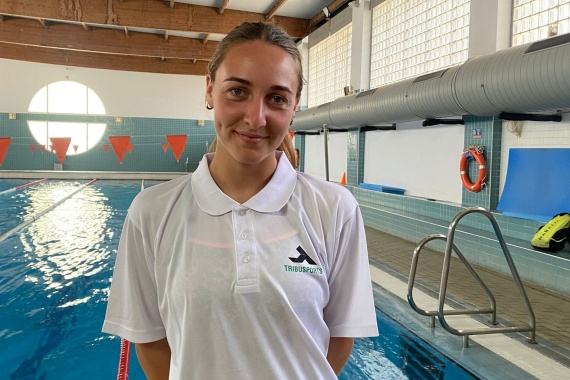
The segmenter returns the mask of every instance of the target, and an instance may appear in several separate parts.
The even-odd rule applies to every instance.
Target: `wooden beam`
[[[174,36],[170,36],[166,45],[161,35],[129,31],[129,37],[125,39],[125,33],[120,29],[101,28],[90,26],[89,33],[82,32],[82,25],[65,24],[61,23],[54,24],[48,29],[44,29],[37,21],[29,19],[12,19],[8,22],[0,23],[0,41],[14,44],[25,45],[52,47],[85,51],[104,52],[118,54],[187,59],[209,60],[213,54],[217,45],[216,40],[204,45],[201,40]]]
[[[266,18],[267,20],[271,20],[271,19],[280,8],[285,4],[287,0],[278,0],[274,5],[271,10],[267,13]]]
[[[169,39],[169,32],[170,31],[166,30],[164,32],[164,41],[167,41],[168,43]]]
[[[210,34],[206,34],[203,39],[202,42],[203,45],[206,45],[209,40],[210,36]]]
[[[75,0],[71,1],[57,0],[0,0],[0,13],[36,18],[81,22],[90,24],[113,25],[161,30],[182,31],[205,33],[227,34],[231,29],[245,21],[253,22],[265,20],[265,15],[258,13],[226,9],[221,16],[217,8],[183,3],[178,2],[175,9],[168,9],[163,1],[151,0],[143,0],[119,2],[111,0],[105,1]],[[283,28],[294,38],[301,38],[307,36],[309,32],[309,20],[279,16],[273,16],[272,23]]]
[[[89,25],[85,23],[82,23],[82,25],[85,31],[89,31]]]
[[[223,14],[227,6],[228,6],[229,0],[223,0],[222,5],[218,8],[218,12],[221,16]]]
[[[333,0],[327,7],[332,15],[338,8],[349,2],[349,0]],[[325,19],[325,16],[323,12],[319,12],[316,16],[311,19],[309,23],[310,27],[314,27],[317,24]]]
[[[199,61],[195,63],[189,59],[170,59],[162,61],[158,58],[150,57],[141,57],[111,54],[104,54],[74,51],[69,50],[27,46],[10,44],[0,42],[0,58],[60,65],[79,67],[127,71],[171,74],[188,75],[196,75],[205,76],[206,70],[207,62]]]
[[[174,8],[176,7],[175,2],[175,0],[170,0],[170,8]]]
[[[37,19],[42,26],[42,27],[47,28],[48,26],[47,22],[46,21],[46,20],[39,18]]]

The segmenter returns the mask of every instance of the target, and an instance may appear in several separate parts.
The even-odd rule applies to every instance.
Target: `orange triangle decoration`
[[[109,140],[115,152],[120,163],[122,164],[123,159],[128,146],[130,141],[130,136],[109,136]]]
[[[186,145],[187,135],[167,135],[167,140],[170,146],[177,161],[178,163],[179,161],[180,157],[185,148]]]
[[[11,142],[11,138],[7,137],[0,137],[0,166],[2,165],[3,161],[8,150],[9,146]]]
[[[295,132],[293,131],[289,131],[289,135],[290,139],[294,139],[293,138],[295,134]]]
[[[168,143],[164,143],[163,146],[163,150],[165,153],[168,149]]]
[[[345,185],[347,184],[346,181],[346,172],[344,172],[341,179],[340,183],[341,185]]]
[[[134,144],[128,144],[127,147],[127,151],[128,149],[129,153],[132,153],[133,145]]]
[[[38,145],[41,152],[43,154],[46,148],[44,145]]]
[[[57,157],[60,164],[63,164],[71,141],[71,137],[60,137],[58,138],[50,138],[51,146]]]
[[[74,152],[77,152],[78,146],[79,145],[74,145],[72,146],[74,150]]]
[[[30,144],[29,147],[30,151],[33,153],[35,152],[36,146],[35,144]]]
[[[104,152],[108,152],[109,146],[108,144],[103,144],[102,149],[103,147]]]

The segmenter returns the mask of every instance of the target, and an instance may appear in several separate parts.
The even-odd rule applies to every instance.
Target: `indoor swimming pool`
[[[116,379],[121,339],[100,332],[104,316],[112,271],[122,224],[131,201],[141,188],[141,181],[121,181],[99,180],[88,186],[89,180],[46,181],[15,191],[9,191],[32,180],[0,180],[0,304],[0,379]],[[474,379],[471,375],[399,324],[378,310],[377,315],[381,336],[373,339],[358,339],[350,359],[340,377],[345,380],[364,379]],[[145,379],[132,351],[129,380]],[[144,186],[151,186],[157,183],[147,181]]]

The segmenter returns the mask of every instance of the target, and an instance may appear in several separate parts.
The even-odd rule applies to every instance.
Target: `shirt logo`
[[[306,260],[309,265],[317,265],[302,248],[301,246],[298,246],[296,250],[301,254],[296,258],[290,257],[288,258],[293,262],[298,263],[302,263]]]
[[[322,275],[323,273],[323,269],[318,267],[310,267],[298,265],[284,265],[285,272],[292,272],[313,274]],[[306,261],[308,265],[314,266],[318,266],[303,249],[300,245],[296,250],[301,254],[297,257],[289,257],[290,261],[294,263],[301,264]]]

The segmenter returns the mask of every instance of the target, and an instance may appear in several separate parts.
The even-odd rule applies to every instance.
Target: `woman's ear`
[[[212,100],[212,96],[213,82],[211,79],[210,75],[207,75],[206,78],[206,90],[205,99],[208,106],[209,104],[212,108],[213,107]]]

